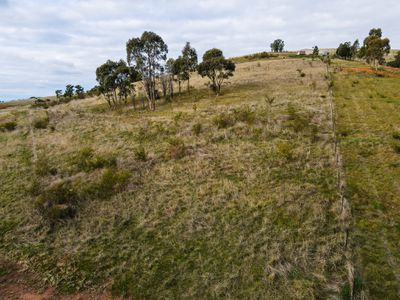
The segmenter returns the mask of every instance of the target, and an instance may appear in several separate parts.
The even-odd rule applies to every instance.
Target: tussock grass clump
[[[89,184],[87,188],[85,188],[84,193],[88,198],[92,198],[105,199],[109,198],[115,194],[123,191],[127,184],[130,177],[130,173],[126,170],[121,170],[114,168],[109,168],[104,170],[101,176],[99,181],[95,182],[96,183]]]
[[[36,175],[40,176],[55,175],[57,174],[57,169],[50,164],[49,159],[46,155],[42,154],[40,155],[39,155],[37,160],[35,164],[35,171]]]
[[[311,115],[307,113],[303,113],[298,110],[297,108],[292,105],[289,105],[287,109],[287,114],[288,112],[289,119],[286,123],[288,127],[292,128],[295,132],[301,132],[307,129],[311,124],[310,125],[311,119]]]
[[[275,145],[276,149],[277,156],[283,159],[288,161],[292,160],[294,156],[293,157],[295,146],[294,144],[288,141],[280,141]]]
[[[168,149],[168,153],[170,158],[175,159],[179,159],[183,158],[186,154],[186,148],[185,144],[183,140],[179,138],[173,138],[168,141],[169,146]]]
[[[202,125],[201,123],[197,123],[192,126],[192,130],[193,134],[197,136],[200,135],[201,131],[202,133]]]
[[[398,140],[400,140],[400,131],[397,131],[392,134],[393,139]]]
[[[117,166],[117,160],[115,154],[95,154],[93,149],[90,147],[83,148],[74,155],[71,162],[79,171],[89,172],[97,169],[115,167]]]
[[[219,128],[217,129],[222,129],[230,127],[234,125],[235,124],[235,120],[233,117],[226,113],[221,113],[213,118],[213,123]]]
[[[234,116],[237,121],[243,122],[248,124],[252,124],[255,122],[256,116],[255,112],[253,111],[248,107],[244,107],[244,108],[234,110]]]
[[[134,149],[134,156],[135,160],[140,161],[147,161],[148,157],[148,155],[143,145],[139,145],[138,147]]]
[[[13,121],[10,121],[0,124],[0,132],[11,131],[15,130],[17,126],[17,122]]]
[[[46,220],[47,220],[52,224],[57,221],[61,219],[65,219],[74,217],[76,213],[76,207],[79,202],[80,198],[73,185],[71,181],[62,181],[56,183],[45,189],[41,195],[37,198],[35,202],[35,206]]]
[[[39,129],[46,129],[50,121],[49,117],[47,115],[46,117],[38,118],[36,118],[33,122],[33,124],[34,128]]]
[[[400,142],[396,142],[392,144],[392,147],[394,151],[398,154],[400,154]]]

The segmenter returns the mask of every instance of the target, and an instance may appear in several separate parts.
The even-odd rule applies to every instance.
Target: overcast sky
[[[169,47],[169,57],[176,57],[186,41],[190,41],[201,56],[205,50],[214,47],[221,48],[228,57],[267,50],[271,41],[280,37],[286,42],[286,49],[293,50],[312,47],[317,44],[320,48],[335,47],[341,42],[358,38],[363,39],[371,27],[381,27],[384,35],[391,39],[392,48],[400,48],[400,0],[331,0],[327,1],[285,0],[199,0],[195,1],[173,0],[138,1],[118,0],[0,0],[0,100],[38,96],[52,95],[56,89],[63,89],[67,83],[80,84],[87,89],[95,85],[95,68],[108,59],[126,59],[125,45],[128,38],[140,36],[143,31],[150,30],[160,34]]]

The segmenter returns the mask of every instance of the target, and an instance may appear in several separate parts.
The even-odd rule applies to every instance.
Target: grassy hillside
[[[160,102],[155,112],[144,110],[134,111],[129,107],[111,112],[100,99],[77,101],[43,110],[24,107],[0,111],[0,122],[14,121],[17,129],[0,132],[0,254],[13,261],[17,261],[40,274],[44,281],[55,286],[65,294],[84,289],[109,289],[112,294],[135,298],[195,298],[336,299],[349,297],[345,255],[345,236],[340,219],[341,205],[337,187],[329,88],[325,65],[318,61],[284,59],[242,63],[238,65],[236,75],[218,98],[204,88],[204,79],[196,78],[191,81],[197,90],[183,94],[169,103]]]
[[[359,271],[366,293],[372,299],[398,299],[400,286],[400,160],[400,70],[385,68],[376,72],[364,64],[353,62],[336,61],[334,65],[336,72],[334,76],[334,93],[337,106],[337,118],[347,182],[347,196],[352,207],[354,222],[353,240],[356,246],[356,255]]]

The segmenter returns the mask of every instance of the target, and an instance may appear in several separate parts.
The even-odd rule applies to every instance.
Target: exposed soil
[[[100,300],[113,299],[109,293],[104,292],[100,293],[84,292],[71,295],[60,295],[54,288],[44,287],[38,275],[28,271],[23,270],[20,266],[11,263],[0,256],[0,268],[7,271],[5,275],[0,273],[0,300],[89,300],[93,299]]]

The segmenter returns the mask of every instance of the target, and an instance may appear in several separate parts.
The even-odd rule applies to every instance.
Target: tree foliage
[[[75,87],[75,91],[76,95],[79,99],[83,99],[85,95],[85,93],[84,88],[80,85],[76,85]]]
[[[345,43],[341,43],[337,49],[336,54],[338,57],[346,60],[350,60],[352,56],[351,43],[352,42],[343,42]]]
[[[117,62],[109,60],[105,63],[96,69],[96,79],[99,84],[99,90],[104,96],[106,100],[110,107],[114,107],[122,104],[126,104],[128,97],[134,89],[133,83],[138,79],[138,73],[132,68],[127,65],[125,61],[121,60]]]
[[[388,65],[389,66],[397,68],[400,68],[400,51],[398,51],[395,57],[394,61],[389,62]]]
[[[370,31],[368,36],[364,39],[363,45],[360,50],[360,57],[365,58],[367,62],[377,67],[378,64],[383,64],[385,61],[384,56],[390,53],[390,40],[387,38],[382,38],[382,30],[379,28],[374,28],[370,30]]]
[[[319,54],[319,50],[318,46],[314,46],[313,49],[313,57],[317,57]]]
[[[270,45],[272,53],[273,52],[283,52],[285,44],[283,40],[279,39],[277,39],[272,43]]]
[[[55,92],[57,99],[60,99],[62,97],[63,91],[61,90],[56,90]]]
[[[141,77],[146,96],[149,102],[150,109],[155,110],[155,102],[157,94],[156,89],[156,78],[159,77],[163,70],[162,62],[166,60],[168,50],[167,46],[161,37],[153,32],[145,31],[140,38],[133,38],[128,41],[126,47],[128,64],[134,68],[139,73]]]
[[[74,86],[70,84],[68,84],[65,89],[64,96],[64,97],[68,98],[72,98],[74,94]]]
[[[187,89],[189,92],[190,88],[190,73],[196,71],[198,63],[198,58],[196,50],[192,47],[191,46],[189,42],[186,42],[186,44],[182,51],[182,56],[183,72],[185,73],[187,82]]]
[[[236,67],[232,61],[225,58],[222,51],[218,49],[214,48],[214,49],[207,50],[203,56],[203,62],[198,65],[198,73],[203,77],[208,77],[210,80],[210,86],[215,93],[220,94],[221,87],[224,81],[233,75]]]

